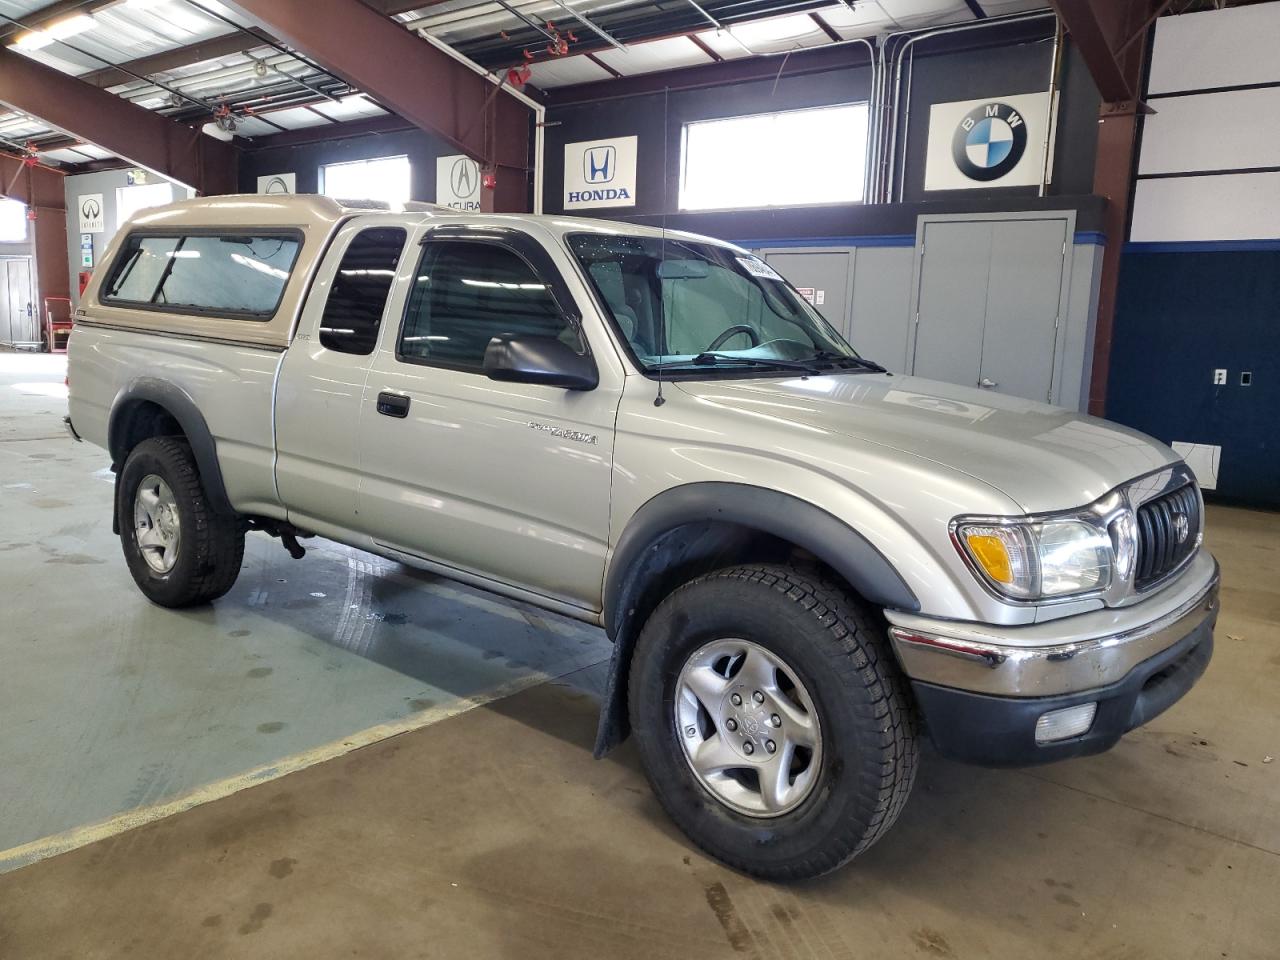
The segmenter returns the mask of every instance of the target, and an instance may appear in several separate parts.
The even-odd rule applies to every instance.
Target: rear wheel
[[[891,827],[905,804],[917,767],[916,720],[904,680],[887,649],[882,623],[842,586],[813,572],[768,564],[717,571],[679,588],[660,605],[643,628],[632,662],[629,690],[631,721],[650,783],[667,812],[694,842],[722,862],[750,874],[775,881],[803,880],[834,870],[870,846]]]
[[[123,552],[133,578],[146,597],[164,607],[183,607],[208,602],[224,595],[236,581],[243,558],[245,528],[240,518],[217,513],[208,503],[189,444],[178,438],[151,438],[137,445],[126,460],[117,485],[117,508]]]

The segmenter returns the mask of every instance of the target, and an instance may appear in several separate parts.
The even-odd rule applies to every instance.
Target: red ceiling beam
[[[1160,4],[1147,0],[1051,0],[1064,26],[1087,65],[1104,102],[1132,101],[1137,95],[1138,74],[1131,68],[1135,53],[1134,44],[1130,43],[1133,33]]]
[[[193,128],[168,119],[82,81],[4,48],[0,48],[0,103],[37,118],[77,138],[95,144],[137,166],[143,167],[208,194],[235,192],[237,183],[237,151],[229,144],[210,137]]]
[[[30,237],[36,253],[37,271],[36,309],[43,315],[43,304],[46,297],[67,297],[70,288],[67,252],[67,219],[65,205],[64,174],[39,164],[29,166],[22,157],[0,152],[0,196],[18,200],[26,204],[35,218],[30,224]]]
[[[1123,248],[1126,240],[1137,157],[1137,135],[1145,105],[1141,102],[1143,70],[1147,51],[1146,37],[1161,12],[1168,7],[1168,0],[1052,0],[1063,25],[1086,64],[1102,98],[1093,192],[1107,199],[1103,225],[1106,242],[1100,276],[1088,412],[1098,416],[1105,416],[1110,361]]]
[[[26,163],[24,158],[7,153],[0,153],[0,197],[15,199],[33,207],[65,209],[65,202],[63,181],[64,175],[60,172],[37,163],[33,166]]]
[[[301,51],[333,75],[368,93],[374,100],[420,128],[441,138],[456,150],[500,169],[498,187],[491,198],[498,210],[521,211],[527,209],[528,159],[531,110],[478,74],[381,13],[356,0],[330,0],[320,5],[311,0],[227,0],[227,6],[263,25],[283,41]]]

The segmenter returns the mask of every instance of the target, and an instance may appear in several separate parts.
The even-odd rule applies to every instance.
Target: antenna
[[[662,284],[661,265],[665,260],[667,212],[669,205],[669,155],[668,150],[669,118],[669,87],[664,87],[663,148],[663,179],[660,254],[658,269],[658,312],[659,316],[658,339],[658,350],[659,354],[657,395],[654,400],[654,407],[660,407],[666,403],[663,392],[666,339],[667,335],[665,291]]]

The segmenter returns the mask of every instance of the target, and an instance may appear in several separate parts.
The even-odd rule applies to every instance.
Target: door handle
[[[410,407],[410,397],[387,392],[378,393],[376,409],[378,413],[387,416],[397,418],[406,418]]]
[[[998,387],[998,383],[986,377],[983,377],[978,384],[981,388],[988,389],[993,389]]]

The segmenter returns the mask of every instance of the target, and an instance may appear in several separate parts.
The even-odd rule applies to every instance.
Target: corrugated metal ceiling
[[[141,106],[187,122],[207,121],[206,131],[222,137],[254,137],[385,113],[377,104],[213,0],[63,0],[51,18],[49,0],[0,0],[0,41],[45,64],[97,84]],[[406,28],[426,32],[492,70],[529,63],[533,85],[548,88],[827,44],[841,40],[971,20],[975,16],[966,0],[634,0],[445,0],[413,9],[383,0]],[[18,114],[0,112],[0,143],[11,149],[28,141],[55,148],[45,159],[76,164],[104,153],[98,147],[79,147],[44,122]],[[979,0],[987,14],[995,16],[1047,7],[1047,0]],[[138,75],[108,70],[113,64]]]

